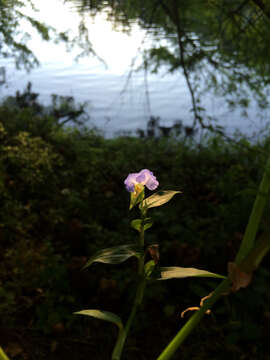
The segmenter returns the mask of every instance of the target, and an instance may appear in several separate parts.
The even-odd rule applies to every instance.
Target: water
[[[169,75],[166,68],[162,66],[158,74],[146,73],[142,70],[135,72],[142,59],[141,50],[152,46],[152,41],[145,31],[141,29],[137,23],[133,23],[130,34],[126,34],[112,29],[112,24],[106,20],[106,11],[87,20],[89,28],[89,36],[95,51],[104,62],[94,56],[81,58],[76,63],[75,58],[80,51],[78,47],[67,53],[65,44],[48,43],[41,40],[26,23],[21,24],[23,30],[31,32],[31,40],[27,43],[40,61],[40,66],[32,70],[29,74],[23,70],[17,71],[11,59],[0,59],[0,66],[4,66],[6,70],[6,83],[0,87],[0,96],[14,95],[16,90],[22,91],[26,86],[27,82],[31,81],[33,91],[40,94],[39,100],[45,104],[49,104],[52,93],[64,96],[73,96],[78,103],[87,103],[87,110],[90,116],[89,126],[96,126],[102,130],[106,136],[111,136],[120,131],[134,131],[138,128],[145,128],[150,116],[160,117],[162,126],[171,126],[176,120],[180,120],[186,125],[191,125],[193,121],[191,110],[191,99],[184,76],[180,71]],[[232,133],[236,128],[249,135],[263,127],[268,117],[268,112],[263,113],[257,106],[255,101],[251,101],[246,117],[242,115],[242,109],[230,111],[224,98],[220,97],[210,91],[202,96],[202,104],[206,109],[207,115],[217,117],[220,125],[225,126],[228,133]],[[80,17],[72,6],[59,0],[36,0],[35,5],[40,11],[35,17],[53,26],[60,32],[70,28],[70,33],[75,34],[80,21]],[[25,12],[32,15],[33,13],[29,8]]]

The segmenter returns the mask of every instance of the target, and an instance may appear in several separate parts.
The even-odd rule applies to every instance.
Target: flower
[[[147,169],[143,169],[138,173],[133,173],[129,174],[127,178],[125,179],[124,183],[126,187],[127,191],[132,192],[136,191],[136,187],[140,188],[145,185],[149,190],[154,190],[158,187],[159,183],[156,178],[151,171]]]

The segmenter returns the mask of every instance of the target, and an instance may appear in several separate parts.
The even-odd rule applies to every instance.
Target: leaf
[[[194,268],[173,267],[162,267],[160,268],[161,274],[161,278],[158,280],[165,280],[173,278],[177,278],[196,277],[204,277],[225,278],[224,276],[210,272],[207,271]]]
[[[113,323],[119,327],[119,329],[122,329],[123,327],[122,321],[121,321],[120,317],[113,313],[105,311],[95,309],[92,309],[88,310],[82,310],[78,312],[73,313],[77,315],[82,315],[89,316]]]
[[[147,262],[144,267],[145,278],[150,279],[159,279],[160,277],[160,270],[158,266],[159,265],[156,265],[154,260],[151,260]]]
[[[136,191],[132,192],[130,198],[130,205],[129,210],[133,209],[132,208],[143,200],[145,195],[144,188],[144,186],[143,185],[139,184],[137,184],[137,188]],[[139,186],[141,185],[141,187]]]
[[[139,257],[141,255],[142,251],[136,245],[132,244],[127,244],[129,245],[122,245],[104,249],[99,251],[89,259],[82,269],[85,269],[91,265],[95,262],[98,262],[112,264],[117,264],[121,263],[125,261],[129,258],[133,256]]]
[[[140,219],[134,219],[136,220],[132,220],[130,226],[131,224],[131,227],[138,231],[140,231],[141,227],[141,224],[142,220]]]
[[[151,277],[151,275],[155,267],[155,263],[154,260],[152,260],[148,261],[144,266],[144,270],[145,276],[147,278]]]
[[[159,191],[145,199],[142,203],[142,206],[147,208],[156,207],[160,206],[170,201],[173,196],[179,193],[181,193],[181,191],[172,191],[169,190],[165,191]]]
[[[153,224],[153,220],[150,218],[146,218],[144,221],[144,230],[146,230],[150,228]]]
[[[150,228],[152,226],[153,222],[151,219],[152,218],[145,218],[144,220],[138,219],[134,219],[136,220],[131,221],[131,227],[140,232],[141,230],[141,225],[143,221],[144,226],[144,230],[146,230]]]

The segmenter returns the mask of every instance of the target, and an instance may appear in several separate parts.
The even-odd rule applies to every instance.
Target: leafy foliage
[[[160,266],[210,268],[211,272],[226,274],[228,260],[232,260],[239,246],[270,146],[269,138],[259,144],[252,144],[241,138],[234,146],[226,144],[221,137],[208,137],[200,144],[193,142],[191,138],[157,137],[105,139],[93,130],[58,125],[57,119],[50,115],[53,121],[46,123],[45,109],[39,110],[39,116],[35,115],[35,106],[33,102],[33,109],[0,107],[0,237],[1,241],[0,268],[1,327],[20,327],[39,330],[47,334],[68,334],[70,326],[78,336],[88,331],[103,338],[104,328],[101,321],[90,326],[89,322],[81,324],[71,313],[79,309],[100,308],[120,314],[124,319],[127,312],[126,304],[132,293],[131,281],[135,275],[133,256],[120,266],[124,271],[119,274],[109,264],[102,268],[98,263],[88,271],[80,271],[87,262],[86,253],[90,258],[98,249],[112,247],[125,243],[130,244],[137,233],[130,231],[131,214],[129,218],[124,217],[129,206],[123,181],[129,172],[148,166],[166,189],[180,188],[182,194],[172,207],[168,206],[165,213],[160,206],[151,213],[152,231],[146,234],[148,244],[160,243]],[[183,349],[183,358],[219,359],[221,351],[218,341],[208,342],[206,338],[227,339],[222,351],[227,357],[233,349],[251,359],[253,355],[251,348],[267,353],[267,326],[270,298],[268,289],[269,273],[268,259],[264,259],[250,286],[213,309],[214,315],[219,318],[220,327],[209,318],[199,335],[195,334]],[[217,280],[209,278],[203,282],[198,278],[192,282],[188,279],[181,280],[181,285],[173,279],[161,286],[160,282],[150,283],[151,289],[146,296],[144,321],[138,321],[135,330],[138,347],[147,353],[144,345],[146,339],[139,334],[145,333],[153,347],[149,356],[156,356],[172,336],[168,329],[179,328],[177,314],[211,292]],[[268,232],[269,203],[260,232]],[[158,270],[154,261],[150,260],[145,270],[149,275]],[[138,353],[130,350],[128,356],[131,360],[138,358]],[[107,349],[112,349],[112,337],[108,335]],[[47,133],[39,125],[43,120],[47,125]],[[160,337],[160,344],[156,344],[156,337]],[[148,154],[146,165],[144,153]],[[246,347],[247,338],[250,346]]]
[[[0,52],[3,57],[13,57],[18,68],[22,66],[29,70],[34,66],[38,64],[38,60],[31,50],[27,46],[27,40],[29,36],[28,34],[19,34],[18,30],[20,22],[26,21],[31,24],[34,28],[44,40],[49,40],[50,36],[49,34],[52,29],[51,27],[44,24],[31,17],[27,16],[22,10],[24,3],[18,0],[0,0],[0,35],[1,39],[0,44]],[[26,3],[33,8],[33,4],[31,0],[27,0]]]
[[[83,21],[79,25],[78,34],[72,37],[68,34],[68,29],[64,32],[59,32],[49,24],[46,24],[36,19],[35,16],[28,16],[25,7],[29,7],[33,10],[37,11],[34,2],[31,0],[27,0],[23,2],[19,0],[0,0],[0,53],[2,57],[14,59],[15,64],[18,69],[24,68],[29,71],[40,63],[37,57],[30,48],[27,43],[30,38],[29,32],[24,31],[22,24],[30,24],[33,30],[38,33],[42,40],[49,41],[53,41],[57,43],[62,42],[66,43],[67,51],[75,47],[82,51],[77,55],[76,59],[83,56],[90,55],[97,56],[97,55],[92,47],[92,44],[89,38],[88,31]]]

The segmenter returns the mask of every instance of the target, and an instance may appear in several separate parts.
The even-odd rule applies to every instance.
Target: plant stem
[[[0,360],[9,360],[9,359],[5,353],[4,352],[2,348],[0,346]]]
[[[118,338],[112,354],[112,360],[120,360],[125,342],[132,323],[136,315],[137,311],[141,304],[143,299],[145,286],[146,282],[144,274],[144,255],[142,254],[138,260],[138,277],[139,279],[135,298],[131,312],[126,323],[125,327],[119,330]],[[143,222],[144,216],[142,213],[142,223],[140,231],[139,242],[140,247],[143,249],[144,245],[144,224]]]
[[[256,234],[258,229],[262,214],[266,204],[267,198],[270,188],[270,156],[266,165],[264,174],[260,184],[259,188],[253,207],[245,233],[237,255],[235,261],[239,265],[245,257],[246,257],[253,247],[254,245]]]
[[[267,198],[270,188],[270,158],[269,156],[264,174],[259,187],[258,191],[244,236],[237,255],[235,261],[238,264],[242,264],[247,260],[248,264],[245,264],[247,267],[250,263],[258,265],[262,258],[269,249],[270,248],[267,244],[265,238],[262,243],[252,251],[259,225],[266,203]],[[210,298],[206,300],[200,310],[193,315],[181,329],[157,359],[158,360],[169,360],[186,338],[199,323],[208,309],[212,307],[217,300],[229,290],[231,281],[225,278],[212,294]]]
[[[158,360],[167,360],[171,358],[171,357],[176,351],[190,333],[196,327],[203,317],[205,313],[229,288],[230,284],[230,280],[226,279],[221,282],[221,283],[215,290],[212,294],[210,298],[206,300],[200,310],[193,314],[192,316],[181,329],[157,359]]]

